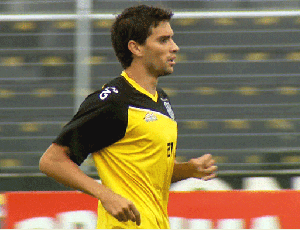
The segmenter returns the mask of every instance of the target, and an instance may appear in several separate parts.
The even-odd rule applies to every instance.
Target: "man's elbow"
[[[39,170],[43,173],[47,175],[48,171],[47,169],[49,168],[49,161],[44,155],[40,158],[39,165]]]
[[[43,173],[50,177],[54,175],[57,170],[58,166],[70,161],[70,160],[68,157],[66,152],[68,151],[67,147],[64,147],[52,144],[41,157],[39,163],[39,170]]]
[[[56,164],[55,160],[51,154],[52,154],[52,152],[47,150],[42,156],[40,159],[39,164],[39,169],[40,171],[48,176],[51,176],[55,170],[57,164]]]

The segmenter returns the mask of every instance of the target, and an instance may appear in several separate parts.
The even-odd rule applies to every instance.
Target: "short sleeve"
[[[79,165],[85,160],[90,153],[100,150],[116,142],[124,137],[126,131],[128,120],[128,107],[124,104],[117,101],[109,99],[103,102],[99,98],[99,93],[95,93],[86,99],[80,107],[78,112],[68,124],[64,127],[59,135],[53,142],[63,146],[66,146],[70,148],[70,159]]]

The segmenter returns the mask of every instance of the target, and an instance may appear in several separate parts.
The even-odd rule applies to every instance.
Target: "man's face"
[[[179,51],[179,48],[173,40],[174,33],[168,21],[161,21],[157,27],[153,27],[151,35],[147,39],[143,47],[144,51],[143,62],[150,73],[158,77],[167,75],[173,73],[173,67],[175,64],[176,53]]]

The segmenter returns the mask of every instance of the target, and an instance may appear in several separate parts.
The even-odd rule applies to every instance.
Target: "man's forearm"
[[[175,162],[174,167],[172,179],[172,183],[182,180],[192,177],[192,174],[193,172],[188,162],[185,162],[181,163]]]
[[[40,170],[48,176],[52,178],[58,182],[63,184],[68,187],[81,191],[99,199],[101,198],[101,193],[103,189],[105,191],[99,183],[92,178],[88,176],[83,172],[81,170],[75,163],[68,159],[66,155],[62,151],[62,147],[56,145],[52,145],[46,152],[40,161]]]
[[[194,158],[189,160],[188,162],[178,163],[175,161],[172,179],[172,183],[175,182],[189,178],[193,177],[205,180],[208,180],[213,178],[216,177],[216,173],[215,173],[218,167],[214,165],[215,162],[210,154],[206,154],[198,158]]]
[[[129,220],[134,221],[138,226],[141,223],[140,214],[133,203],[120,195],[115,193],[110,189],[104,185],[100,184],[95,180],[84,173],[74,162],[70,160],[67,153],[66,148],[53,144],[48,149],[41,158],[40,163],[40,170],[48,176],[65,185],[74,189],[79,190],[96,198],[101,201],[102,204],[106,211],[118,220],[123,222]]]

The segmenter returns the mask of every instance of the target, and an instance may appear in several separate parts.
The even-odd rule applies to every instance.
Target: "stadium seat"
[[[211,54],[207,54],[207,56],[205,58],[206,61],[213,62],[225,62],[229,60],[229,55],[225,53],[209,53]]]
[[[34,89],[33,92],[34,95],[32,96],[43,98],[54,97],[56,93],[54,88],[36,88],[38,89]]]
[[[245,55],[244,60],[253,61],[260,61],[267,60],[269,57],[268,53],[262,52],[253,52],[255,53],[250,53]]]
[[[22,66],[24,63],[24,57],[20,56],[11,56],[7,57],[1,58],[1,64],[4,66],[11,66],[9,67],[18,66]]]
[[[280,18],[278,17],[257,17],[259,18],[255,18],[254,23],[257,25],[262,25],[266,26],[273,25],[278,25],[276,24],[280,23]]]
[[[45,66],[62,66],[66,64],[66,60],[62,57],[58,56],[49,56],[47,57],[43,57],[41,60],[42,65]]]
[[[11,98],[15,96],[15,92],[13,90],[7,89],[0,89],[0,98],[3,99]]]
[[[266,121],[265,126],[265,127],[270,129],[289,130],[294,130],[295,126],[294,127],[293,121],[282,119],[271,119],[273,120]]]
[[[286,56],[286,59],[294,61],[300,61],[300,52],[291,52],[292,53],[288,53]]]
[[[191,120],[189,121],[185,121],[183,125],[184,125],[184,128],[189,129],[205,129],[209,128],[209,123],[207,121],[195,120]]]
[[[20,125],[20,130],[23,132],[31,133],[33,132],[37,132],[41,130],[41,125],[37,124],[39,123],[30,122],[26,122],[28,123],[24,123]]]
[[[238,88],[238,92],[242,95],[249,95],[247,96],[252,95],[250,96],[255,95],[259,95],[260,93],[258,88],[254,87],[244,86],[245,87],[240,87]]]
[[[179,95],[179,91],[175,88],[167,87],[163,87],[163,89],[167,94],[170,98],[172,98]]]
[[[282,156],[281,158],[281,162],[284,163],[299,163],[300,161],[300,156],[296,155],[289,155],[287,156]]]
[[[98,65],[103,63],[106,62],[106,58],[105,56],[97,55],[99,56],[94,56],[90,57],[90,58],[87,62],[87,64],[94,65]]]
[[[15,22],[13,26],[13,28],[17,31],[32,31],[36,30],[36,29],[38,26],[36,22],[30,21],[24,21],[22,22]]]
[[[227,18],[220,18],[214,19],[214,23],[217,25],[228,26],[235,25],[237,24],[237,20],[234,18],[229,18],[225,17]]]
[[[193,26],[197,25],[201,20],[202,19],[188,18],[177,18],[179,19],[174,19],[173,21],[173,25],[176,26],[180,26],[184,27]]]
[[[279,94],[284,95],[292,96],[298,94],[299,94],[299,89],[298,87],[286,86],[282,86],[284,87],[279,87],[277,88],[279,92]]]
[[[76,25],[76,21],[70,20],[62,20],[64,21],[59,21],[53,22],[53,27],[57,29],[64,30],[71,30],[75,29]]]
[[[249,129],[250,127],[250,123],[246,120],[236,119],[232,119],[230,120],[226,120],[224,121],[225,129]]]
[[[113,20],[107,19],[103,19],[101,20],[97,20],[93,21],[93,24],[94,28],[98,29],[99,28],[103,29],[104,28],[109,30],[111,27],[113,23]]]
[[[206,95],[214,95],[218,94],[218,89],[213,87],[198,87],[193,90],[195,90],[195,94]]]
[[[20,160],[16,159],[7,158],[5,159],[0,159],[0,166],[1,168],[10,167],[21,166],[22,162]]]
[[[258,155],[249,155],[251,156],[246,156],[245,159],[245,163],[253,163],[251,164],[255,163],[254,164],[258,163],[262,163],[262,157]]]

